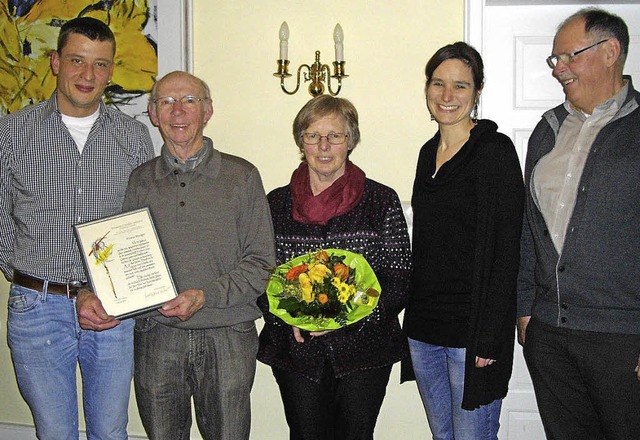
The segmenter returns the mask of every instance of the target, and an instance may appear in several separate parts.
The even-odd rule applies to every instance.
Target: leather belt
[[[77,296],[80,289],[89,287],[86,282],[74,281],[67,283],[61,283],[49,281],[47,284],[47,293],[65,296],[69,298],[74,298]],[[44,290],[45,280],[28,275],[18,271],[14,270],[13,275],[12,282],[17,285],[30,289],[42,292]]]

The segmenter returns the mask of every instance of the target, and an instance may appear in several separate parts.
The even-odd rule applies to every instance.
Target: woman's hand
[[[492,359],[481,358],[476,356],[475,361],[475,366],[478,368],[483,368],[487,366],[489,366],[496,362],[496,360]]]
[[[297,327],[293,326],[292,325],[293,334],[295,339],[298,343],[302,343],[306,341],[305,340],[301,333],[301,329]],[[323,336],[329,333],[334,330],[325,330],[327,331],[314,332],[310,332],[309,334],[311,338],[322,336]]]

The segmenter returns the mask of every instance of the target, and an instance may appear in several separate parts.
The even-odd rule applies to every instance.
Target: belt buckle
[[[66,284],[66,295],[69,300],[71,298],[70,291],[70,287],[75,290],[76,297],[78,293],[78,289],[82,286],[82,282],[78,281],[71,281],[67,283]]]

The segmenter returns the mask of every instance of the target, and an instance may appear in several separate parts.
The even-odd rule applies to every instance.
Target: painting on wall
[[[145,119],[146,95],[151,89],[158,71],[158,29],[157,0],[0,0],[0,115],[14,112],[28,105],[48,99],[55,89],[55,78],[51,73],[49,59],[51,52],[55,50],[60,27],[69,19],[81,16],[90,16],[101,20],[108,24],[115,35],[117,48],[114,74],[105,94],[106,102],[135,117]]]

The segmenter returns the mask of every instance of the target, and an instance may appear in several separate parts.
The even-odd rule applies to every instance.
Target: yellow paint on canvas
[[[147,93],[151,90],[157,71],[157,54],[155,48],[147,39],[144,33],[144,27],[150,14],[148,0],[114,0],[110,9],[100,9],[100,3],[84,0],[43,0],[36,2],[25,16],[14,17],[8,6],[8,0],[0,0],[0,83],[2,87],[0,94],[0,113],[14,112],[25,106],[48,99],[55,88],[55,77],[50,73],[49,56],[56,46],[60,26],[69,19],[78,16],[89,16],[102,20],[110,26],[116,38],[117,48],[115,61],[116,67],[112,81],[107,90],[107,100],[122,103],[133,97]]]

